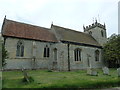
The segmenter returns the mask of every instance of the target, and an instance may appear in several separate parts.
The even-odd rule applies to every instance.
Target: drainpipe
[[[70,71],[70,60],[69,49],[70,44],[67,44],[68,48],[68,71]]]
[[[6,41],[6,37],[3,37],[4,41],[3,39],[3,45],[5,46]]]

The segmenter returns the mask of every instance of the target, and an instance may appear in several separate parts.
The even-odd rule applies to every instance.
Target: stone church
[[[5,16],[3,23],[1,33],[4,40],[4,44],[6,49],[8,52],[8,59],[6,59],[7,65],[6,63],[5,69],[19,69],[23,68],[28,69],[45,69],[63,71],[68,71],[72,70],[85,69],[89,67],[92,68],[99,68],[103,67],[102,50],[103,44],[106,43],[107,39],[106,32],[106,28],[105,24],[103,25],[97,22],[97,20],[91,25],[87,26],[83,26],[84,32],[81,32],[67,28],[55,25],[52,24],[50,28],[41,27],[28,24],[7,19]]]

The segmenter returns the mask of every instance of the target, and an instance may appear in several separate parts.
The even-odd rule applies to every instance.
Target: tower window
[[[92,32],[90,30],[89,34],[92,35]]]
[[[96,50],[95,53],[95,61],[99,61],[99,50]]]
[[[21,57],[25,56],[24,55],[24,46],[22,41],[18,41],[17,45],[16,56]]]
[[[49,57],[49,48],[46,44],[46,47],[44,49],[44,57]]]
[[[104,37],[104,34],[102,30],[101,33],[102,37]]]
[[[78,48],[74,50],[74,55],[75,61],[81,61],[81,49]]]

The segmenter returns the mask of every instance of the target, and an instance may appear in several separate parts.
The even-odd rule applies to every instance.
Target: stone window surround
[[[16,52],[16,57],[24,57],[24,42],[21,40],[20,40],[17,42],[16,49],[17,47]]]
[[[101,36],[104,37],[104,33],[102,29],[101,32]]]
[[[100,54],[100,51],[99,50],[95,50],[95,61],[98,62],[100,61],[100,56],[99,58]]]
[[[80,48],[76,48],[74,51],[74,61],[76,62],[80,62],[81,60],[81,49]]]
[[[43,57],[45,58],[49,58],[50,56],[50,49],[47,44],[44,48],[44,53]]]

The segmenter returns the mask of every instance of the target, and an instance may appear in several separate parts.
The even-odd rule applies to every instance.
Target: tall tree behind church
[[[108,41],[107,42],[104,46],[104,50],[103,48],[104,54],[104,59],[108,66],[112,68],[116,68],[120,67],[120,33],[119,35],[113,34],[108,38]]]

